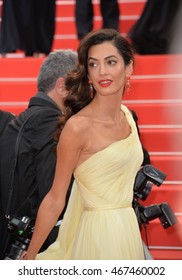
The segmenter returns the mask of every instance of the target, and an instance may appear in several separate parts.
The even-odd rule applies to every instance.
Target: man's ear
[[[64,79],[65,78],[61,77],[59,78],[58,78],[56,82],[56,86],[57,90],[62,90],[64,87]]]

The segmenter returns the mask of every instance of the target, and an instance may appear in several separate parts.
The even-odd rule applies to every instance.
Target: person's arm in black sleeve
[[[147,164],[151,164],[150,156],[148,151],[145,147],[142,142],[141,143],[143,151],[144,157],[142,164],[142,166]],[[136,124],[137,129],[140,140],[141,141],[140,134],[140,131],[138,125],[138,118],[136,112],[134,110],[130,110],[132,114],[134,120]]]

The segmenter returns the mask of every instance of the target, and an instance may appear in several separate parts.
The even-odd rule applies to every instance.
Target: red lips
[[[113,80],[101,80],[100,82],[99,80],[99,85],[102,87],[109,87],[111,85],[112,81]]]

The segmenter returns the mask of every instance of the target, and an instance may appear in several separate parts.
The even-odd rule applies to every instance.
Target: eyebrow
[[[104,58],[104,60],[106,60],[114,57],[117,58],[117,56],[115,55],[111,55]],[[88,61],[91,60],[97,60],[95,61],[99,60],[96,58],[90,57],[89,56]]]

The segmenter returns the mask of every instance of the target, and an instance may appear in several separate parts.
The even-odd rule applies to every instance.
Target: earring
[[[128,96],[130,93],[130,85],[131,87],[130,81],[130,77],[131,76],[127,77],[126,86],[126,90]]]
[[[90,96],[92,100],[93,98],[94,92],[92,83],[89,81],[88,80],[90,91]]]

